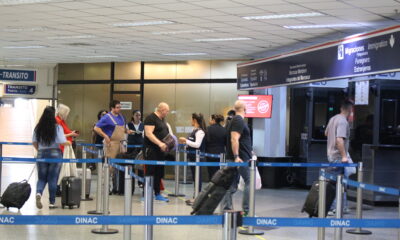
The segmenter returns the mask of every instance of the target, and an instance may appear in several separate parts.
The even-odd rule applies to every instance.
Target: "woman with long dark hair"
[[[34,130],[32,141],[35,148],[38,152],[37,158],[52,159],[50,158],[61,159],[62,157],[61,149],[59,147],[60,144],[65,146],[71,144],[66,138],[62,127],[56,123],[55,112],[55,107],[47,106]],[[40,209],[43,207],[41,199],[46,184],[48,184],[49,194],[49,208],[51,209],[56,208],[55,203],[58,176],[61,168],[61,163],[41,162],[37,162],[38,174],[38,178],[36,194],[36,206]]]
[[[226,130],[222,125],[224,121],[224,117],[222,115],[216,114],[211,114],[210,124],[207,129],[206,146],[206,152],[209,153],[214,154],[218,154],[225,153],[225,149],[227,134]],[[212,177],[219,169],[219,167],[214,167],[211,166],[207,167],[207,168],[210,181]],[[221,160],[214,158],[206,157],[206,161],[209,162],[218,162]]]
[[[188,137],[189,138],[182,138],[184,137],[179,138],[180,143],[188,145],[187,150],[191,152],[198,150],[200,150],[200,152],[204,152],[205,150],[206,123],[202,114],[192,113],[191,123],[194,128],[192,132]],[[193,153],[188,153],[187,155],[188,161],[195,162],[196,160],[196,155]],[[191,165],[191,169],[193,182],[195,181],[195,167]],[[202,180],[201,175],[201,167],[200,170],[200,174],[199,187],[198,191],[200,192],[201,190]],[[189,200],[188,199],[187,204],[191,205],[192,204],[194,200]]]

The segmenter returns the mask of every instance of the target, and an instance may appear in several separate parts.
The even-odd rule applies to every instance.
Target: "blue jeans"
[[[238,167],[237,176],[236,176],[234,181],[230,188],[227,192],[222,201],[222,204],[223,210],[232,210],[233,208],[232,198],[233,194],[237,191],[240,178],[240,176],[243,178],[245,185],[243,193],[242,204],[242,209],[245,213],[249,211],[249,201],[250,179],[250,168],[248,167]]]
[[[57,183],[62,163],[56,163],[38,162],[37,165],[38,173],[38,177],[37,188],[36,192],[42,195],[46,184],[48,184],[49,192],[49,200],[50,204],[54,204],[55,202],[57,187]],[[37,158],[43,158],[50,159],[48,158],[60,159],[62,158],[62,154],[60,149],[45,149],[43,150],[39,150]]]

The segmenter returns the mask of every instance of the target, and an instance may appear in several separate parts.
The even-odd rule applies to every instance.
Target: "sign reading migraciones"
[[[279,56],[266,59],[262,59],[238,65],[238,89],[251,89],[274,86],[299,84],[314,81],[322,81],[373,74],[388,72],[400,71],[400,25],[393,27],[348,38],[342,40],[316,46]]]
[[[0,69],[0,80],[6,81],[10,81],[29,82],[35,82],[36,80],[36,71],[28,70],[18,70],[4,69]]]
[[[36,91],[36,86],[34,85],[19,85],[8,84],[4,85],[4,92],[5,94],[18,95],[34,95]]]

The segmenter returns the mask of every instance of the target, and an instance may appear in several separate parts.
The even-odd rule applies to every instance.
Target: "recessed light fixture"
[[[169,35],[184,34],[201,33],[210,33],[215,32],[212,30],[184,30],[180,31],[174,31],[158,32],[154,32],[151,34],[158,35]]]
[[[252,38],[243,37],[237,38],[216,38],[200,39],[194,39],[194,41],[199,42],[210,42],[227,41],[239,41],[248,40],[252,40]]]
[[[164,53],[161,55],[168,56],[194,56],[203,55],[207,55],[207,53]]]
[[[47,48],[47,46],[37,45],[34,45],[30,46],[6,46],[2,48],[9,49],[34,49]]]
[[[0,5],[17,5],[28,4],[41,3],[45,3],[53,1],[51,0],[0,0]]]
[[[112,26],[121,27],[129,27],[140,26],[157,25],[169,24],[173,24],[175,22],[163,20],[161,21],[152,21],[134,22],[124,22],[111,24]]]
[[[91,56],[79,56],[82,58],[117,58],[120,56],[108,55],[95,55]]]
[[[247,20],[255,20],[272,19],[276,19],[289,18],[293,18],[310,17],[323,16],[324,14],[317,12],[311,12],[307,13],[302,13],[284,14],[273,15],[255,16],[249,16],[241,17]]]
[[[348,28],[361,27],[359,26],[361,25],[352,23],[350,24],[331,24],[313,25],[300,25],[284,26],[282,27],[289,29],[308,29],[325,28]]]
[[[48,37],[46,38],[54,40],[71,39],[84,39],[95,38],[95,36],[93,35],[75,35],[71,36],[59,36]]]

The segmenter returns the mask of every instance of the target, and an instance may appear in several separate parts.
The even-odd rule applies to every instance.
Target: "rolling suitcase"
[[[0,202],[3,206],[7,208],[14,207],[20,209],[21,209],[27,200],[28,200],[31,193],[31,187],[27,180],[23,180],[25,181],[11,183],[7,188],[1,197],[1,201]]]
[[[125,177],[125,173],[116,169],[114,172],[112,180],[113,184],[112,189],[112,193],[115,194],[120,195],[124,195]],[[135,159],[136,155],[137,157],[137,152],[132,152],[128,153],[120,153],[115,157],[118,159]],[[135,187],[135,180],[136,179],[132,178],[133,183],[132,184],[132,194],[134,193]],[[119,164],[123,166],[126,164]]]
[[[71,209],[76,205],[79,209],[80,205],[81,197],[81,186],[82,182],[80,178],[72,177],[64,177],[61,184],[62,194],[61,198],[62,202],[62,208],[64,209],[65,206],[67,206]]]
[[[310,218],[313,217],[318,217],[318,212],[319,190],[319,181],[315,181],[312,186],[307,197],[303,206],[302,211],[308,213]],[[336,194],[336,188],[334,184],[332,182],[328,181],[326,185],[326,197],[325,218],[335,198]]]
[[[237,171],[235,167],[229,167],[227,168],[221,169],[216,172],[212,178],[210,183],[204,188],[195,200],[192,207],[193,211],[192,210],[191,215],[212,215],[219,204],[225,195],[227,191],[231,186],[236,176]]]

